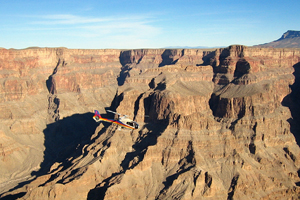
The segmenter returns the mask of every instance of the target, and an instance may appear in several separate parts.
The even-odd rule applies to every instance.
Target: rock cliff
[[[300,199],[300,170],[299,127],[300,117],[297,111],[299,107],[299,83],[300,49],[276,49],[239,46],[230,46],[226,48],[208,50],[194,49],[99,50],[87,50],[38,48],[21,50],[12,50],[0,49],[0,66],[1,72],[0,101],[1,121],[0,132],[1,198],[8,199],[135,199]],[[117,126],[105,123],[98,124],[92,120],[93,109],[98,109],[103,116],[114,117],[105,113],[105,107],[129,116],[140,124],[139,130],[119,130]]]

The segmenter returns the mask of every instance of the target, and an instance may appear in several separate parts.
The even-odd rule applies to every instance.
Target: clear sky
[[[300,30],[300,0],[179,0],[78,0],[0,0],[0,47],[21,49],[34,46],[43,47],[59,47],[93,49],[117,48],[122,49],[147,48],[161,48],[173,46],[187,46],[191,47],[202,46],[212,47],[217,46],[228,46],[234,44],[239,44],[251,46],[273,41],[280,38],[282,34],[288,30]]]

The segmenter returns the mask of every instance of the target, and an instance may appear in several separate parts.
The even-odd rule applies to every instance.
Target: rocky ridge
[[[300,48],[300,31],[290,30],[289,30],[283,34],[279,39],[268,43],[257,45],[255,45],[255,47],[272,48]]]
[[[107,50],[79,50],[59,48],[53,49],[0,50],[1,84],[0,90],[1,130],[1,161],[1,198],[11,198],[32,199],[40,198],[57,199],[228,199],[297,199],[300,195],[299,161],[300,150],[296,140],[299,134],[297,109],[299,104],[297,91],[300,56],[300,49],[275,49],[253,48],[242,46],[230,46],[226,48],[209,50],[189,49]],[[92,110],[96,108],[105,115],[106,107],[128,115],[141,124],[141,128],[133,131],[119,130],[116,126],[105,123],[98,125],[92,120]]]

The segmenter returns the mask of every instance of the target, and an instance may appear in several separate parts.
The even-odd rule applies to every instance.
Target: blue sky
[[[0,0],[0,47],[21,49],[34,46],[43,47],[59,47],[93,49],[115,48],[122,49],[149,48],[161,48],[173,46],[206,46],[210,47],[219,46],[226,46],[234,44],[240,44],[249,46],[273,41],[280,38],[282,34],[288,30],[300,30],[300,0],[294,0],[242,0],[153,0],[149,1],[135,0],[115,0],[103,1],[87,0],[83,1],[75,0],[25,0]]]

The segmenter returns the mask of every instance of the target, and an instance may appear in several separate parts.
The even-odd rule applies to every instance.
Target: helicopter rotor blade
[[[117,115],[122,116],[122,114],[109,110],[106,110],[106,111]],[[123,116],[125,116],[124,114]]]
[[[118,113],[110,110],[105,110],[108,112],[113,113],[118,115],[122,115]]]

